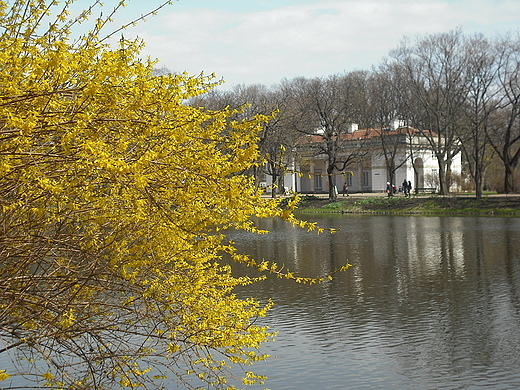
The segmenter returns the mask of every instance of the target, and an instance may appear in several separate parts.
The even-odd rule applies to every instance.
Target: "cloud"
[[[261,83],[269,85],[278,82],[284,77],[291,78],[297,76],[322,76],[354,69],[368,69],[379,62],[389,51],[397,46],[403,37],[443,32],[462,26],[466,32],[483,30],[487,33],[502,31],[509,25],[519,24],[520,2],[506,0],[493,2],[481,0],[438,1],[416,0],[324,0],[276,7],[254,12],[233,12],[222,9],[183,9],[177,13],[174,5],[169,12],[153,19],[133,30],[130,34],[139,35],[148,43],[144,53],[160,59],[162,65],[176,71],[216,73],[231,83]]]

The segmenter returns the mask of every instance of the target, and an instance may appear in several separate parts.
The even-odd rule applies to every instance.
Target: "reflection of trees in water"
[[[259,295],[274,297],[276,305],[267,321],[275,321],[274,330],[281,329],[293,339],[295,345],[305,339],[305,348],[310,348],[326,357],[335,356],[343,366],[341,375],[358,375],[360,369],[374,374],[368,363],[356,363],[361,355],[376,356],[383,376],[386,369],[403,378],[406,383],[424,384],[432,388],[440,384],[473,384],[478,380],[484,385],[491,380],[490,371],[500,375],[505,384],[512,379],[520,363],[520,267],[518,260],[520,249],[520,220],[515,218],[374,216],[368,217],[315,217],[321,226],[339,228],[338,233],[317,235],[281,225],[271,225],[275,232],[250,241],[252,253],[285,264],[292,269],[306,275],[329,272],[348,259],[353,266],[330,282],[317,286],[300,286],[289,281],[270,279],[254,287]],[[349,372],[349,364],[361,364],[356,374]],[[295,354],[306,352],[296,348]]]

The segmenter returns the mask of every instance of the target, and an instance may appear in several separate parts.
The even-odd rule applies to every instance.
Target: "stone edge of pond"
[[[479,200],[463,197],[448,198],[444,197],[432,196],[425,198],[392,198],[393,202],[388,202],[385,197],[355,198],[330,201],[324,198],[306,198],[295,212],[301,214],[340,214],[361,215],[365,214],[372,215],[427,215],[450,216],[478,215],[485,216],[507,216],[516,217],[520,216],[520,195],[508,196],[491,195]]]
[[[294,212],[301,214],[358,214],[381,215],[427,215],[450,216],[473,216],[477,215],[482,216],[520,216],[520,210],[512,210],[510,211],[502,210],[444,210],[440,209],[436,210],[347,210],[332,210],[312,209],[298,209]]]

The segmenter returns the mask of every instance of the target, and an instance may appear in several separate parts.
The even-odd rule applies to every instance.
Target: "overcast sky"
[[[517,33],[520,29],[520,0],[178,0],[155,16],[124,33],[128,37],[140,36],[146,43],[144,54],[160,59],[160,65],[177,72],[216,74],[225,80],[227,88],[237,84],[264,84],[268,86],[280,82],[283,78],[324,76],[359,69],[368,70],[379,63],[406,36],[414,39],[418,35],[447,32],[460,26],[465,33],[482,33],[488,36],[510,32]],[[159,0],[131,0],[122,17],[139,14],[162,2]]]

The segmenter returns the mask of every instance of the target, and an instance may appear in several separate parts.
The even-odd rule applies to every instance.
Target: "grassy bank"
[[[299,207],[299,212],[304,213],[374,213],[397,214],[420,214],[461,215],[520,215],[520,196],[516,195],[508,196],[487,196],[478,201],[474,198],[452,196],[448,197],[433,196],[429,197],[413,197],[409,198],[398,196],[389,198],[377,196],[361,198],[357,197],[338,197],[336,201],[310,196],[304,196]]]

